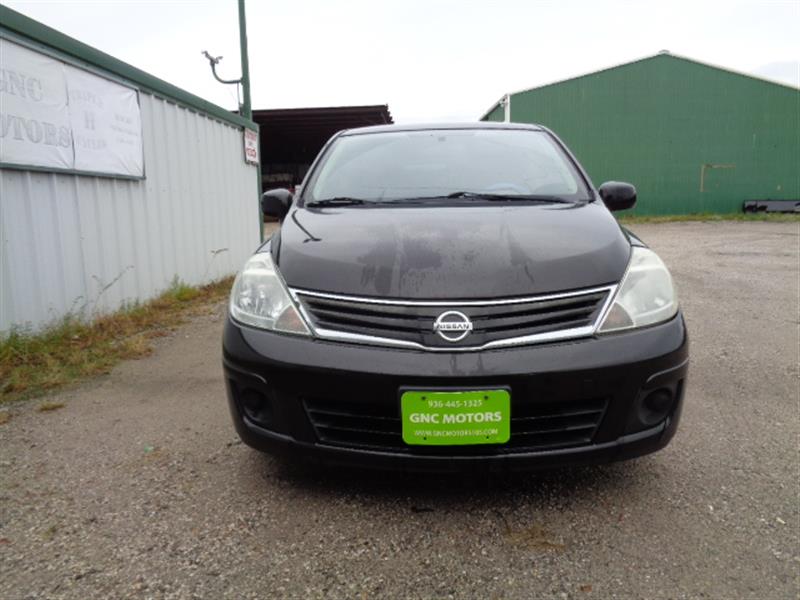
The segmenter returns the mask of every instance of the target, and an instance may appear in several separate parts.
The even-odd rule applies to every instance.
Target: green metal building
[[[636,214],[724,213],[741,211],[745,200],[800,200],[800,89],[664,53],[559,82],[505,95],[483,116],[481,120],[538,123],[549,127],[564,140],[588,171],[596,186],[607,180],[629,181],[639,190]]]

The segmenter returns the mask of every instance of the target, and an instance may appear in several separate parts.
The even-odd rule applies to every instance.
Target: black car
[[[286,190],[269,191],[261,201],[264,211],[281,219],[281,228],[249,259],[233,285],[224,335],[224,368],[231,414],[240,437],[254,448],[313,457],[332,463],[419,470],[452,470],[470,467],[525,469],[628,459],[662,449],[675,434],[681,411],[688,363],[687,335],[670,274],[658,256],[630,232],[620,227],[610,211],[633,207],[637,192],[630,184],[609,182],[596,189],[576,159],[554,134],[540,125],[489,124],[369,127],[337,133],[323,148],[295,197]]]

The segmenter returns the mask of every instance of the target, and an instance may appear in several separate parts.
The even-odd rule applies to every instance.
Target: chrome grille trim
[[[355,343],[432,352],[471,352],[575,339],[594,335],[610,307],[616,294],[618,285],[609,285],[568,292],[527,297],[479,300],[403,300],[363,297],[315,291],[297,288],[289,288],[290,293],[313,335],[321,339],[349,343]],[[498,306],[547,301],[551,300],[579,298],[602,292],[606,294],[602,306],[593,322],[585,326],[493,340],[479,346],[428,346],[413,341],[341,331],[317,326],[302,301],[301,296],[366,304],[414,307],[435,307],[450,308],[484,306]]]
[[[500,299],[472,300],[409,300],[387,299],[356,296],[314,291],[298,288],[290,288],[291,294],[296,298],[297,294],[335,300],[358,302],[368,304],[378,304],[402,306],[434,306],[449,307],[472,306],[492,306],[538,302],[560,299],[572,298],[615,290],[617,285],[609,285],[584,289],[576,291],[526,297],[519,297]]]

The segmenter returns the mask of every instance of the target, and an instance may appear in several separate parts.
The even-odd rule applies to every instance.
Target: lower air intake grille
[[[452,446],[445,448],[448,453],[459,452],[470,453],[478,450],[483,453],[496,452],[500,453],[552,449],[590,444],[604,415],[607,399],[589,399],[584,400],[521,404],[512,402],[511,437],[508,443],[500,445],[462,446]],[[402,440],[401,423],[398,406],[390,404],[374,404],[346,403],[328,399],[306,398],[303,403],[320,442],[331,445],[391,450],[412,451]],[[414,453],[441,453],[443,448],[413,446]]]

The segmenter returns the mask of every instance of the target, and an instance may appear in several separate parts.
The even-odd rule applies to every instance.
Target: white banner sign
[[[74,158],[66,87],[61,63],[45,56],[4,40],[0,39],[0,161],[19,164],[70,169],[74,164]]]
[[[140,113],[137,91],[0,38],[0,162],[29,166],[47,167],[142,177],[144,173]]]

